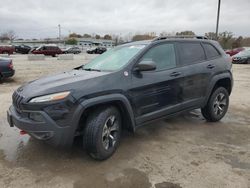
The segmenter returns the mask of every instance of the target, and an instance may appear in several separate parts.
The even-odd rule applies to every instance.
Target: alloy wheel
[[[219,115],[223,114],[226,108],[227,104],[227,99],[225,95],[226,94],[220,93],[216,96],[216,97],[213,104],[213,107],[215,115]]]
[[[114,147],[117,141],[117,135],[119,130],[118,121],[116,121],[116,117],[113,115],[109,117],[108,117],[103,127],[102,137],[102,141],[103,145],[106,150],[110,150],[109,149]]]

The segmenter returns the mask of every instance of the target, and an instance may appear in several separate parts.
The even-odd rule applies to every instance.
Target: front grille
[[[19,94],[15,91],[12,96],[12,99],[14,107],[19,111],[21,110],[21,105],[23,101],[24,97]]]

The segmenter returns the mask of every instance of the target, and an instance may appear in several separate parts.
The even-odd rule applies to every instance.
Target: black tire
[[[250,58],[248,58],[248,61],[247,59],[246,64],[250,64]]]
[[[110,107],[102,107],[98,110],[97,110],[90,114],[90,115],[87,119],[85,131],[83,137],[84,145],[88,154],[93,158],[97,160],[104,160],[108,158],[114,153],[118,146],[120,142],[121,132],[121,117],[119,112],[118,109],[112,106],[108,106]]]
[[[218,88],[214,90],[209,99],[206,106],[205,107],[201,109],[202,114],[207,121],[212,122],[216,122],[222,119],[225,115],[228,109],[229,103],[229,95],[227,90],[223,87],[218,87]]]

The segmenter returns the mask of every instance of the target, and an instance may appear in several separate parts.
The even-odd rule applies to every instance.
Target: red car
[[[15,49],[13,46],[7,45],[5,46],[0,46],[0,54],[9,54],[9,55],[14,53]]]
[[[241,51],[242,51],[246,49],[243,47],[239,47],[241,48],[237,48],[230,50],[226,50],[226,53],[230,55],[231,56],[232,56],[240,52]]]
[[[56,55],[61,54],[63,53],[61,49],[58,46],[54,45],[42,45],[44,46],[39,46],[41,47],[35,49],[30,53],[35,54],[42,54],[55,57]]]
[[[4,78],[11,77],[15,74],[15,71],[13,65],[12,60],[8,58],[0,58],[0,80]]]

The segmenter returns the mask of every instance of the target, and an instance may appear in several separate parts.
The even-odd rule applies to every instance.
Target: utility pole
[[[217,17],[216,30],[216,38],[218,41],[218,32],[219,24],[220,10],[221,0],[218,0],[218,4]]]
[[[61,39],[61,25],[59,23],[58,27],[59,31],[59,42]]]

